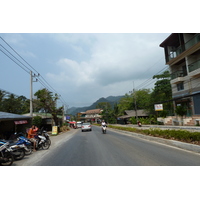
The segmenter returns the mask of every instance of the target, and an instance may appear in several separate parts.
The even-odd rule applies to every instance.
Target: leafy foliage
[[[162,102],[165,113],[163,113],[159,112],[160,116],[165,116],[168,114],[174,113],[173,112],[173,105],[171,101],[168,101],[172,99],[172,91],[170,81],[170,74],[168,70],[166,72],[165,70],[162,74],[156,75],[153,76],[153,79],[157,79],[155,86],[150,96],[149,102],[149,106],[150,105],[148,109],[151,114],[156,114],[154,110],[154,104]]]
[[[63,107],[59,107],[59,108],[56,107],[56,103],[59,98],[57,94],[53,95],[53,93],[44,88],[45,89],[39,90],[34,94],[37,98],[37,100],[35,102],[37,109],[42,109],[46,111],[47,112],[51,113],[52,116],[56,126],[57,124],[58,126],[58,119],[57,115],[62,113]]]
[[[177,115],[178,115],[182,117],[186,115],[187,114],[187,110],[185,106],[177,106],[175,111]]]
[[[42,123],[42,117],[38,116],[34,116],[36,117],[33,117],[33,119],[32,123],[38,127],[41,127]]]
[[[18,114],[24,114],[29,112],[30,106],[30,100],[23,96],[17,96],[13,94],[6,93],[5,91],[0,90],[0,111],[5,112],[13,113]]]
[[[118,108],[117,104],[115,104],[113,110],[111,104],[107,102],[101,102],[103,103],[99,103],[97,106],[97,108],[100,108],[104,111],[100,114],[102,115],[102,119],[103,119],[108,123],[115,123],[117,122],[117,118],[119,115]]]

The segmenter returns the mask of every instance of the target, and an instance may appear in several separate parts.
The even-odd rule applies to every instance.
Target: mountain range
[[[123,97],[125,96],[110,96],[106,98],[103,97],[99,99],[91,105],[90,106],[82,107],[72,107],[68,109],[67,114],[74,115],[75,115],[80,112],[84,112],[88,110],[96,109],[96,107],[98,104],[99,103],[106,102],[110,103],[112,107],[113,107],[115,103],[119,102],[119,100]]]

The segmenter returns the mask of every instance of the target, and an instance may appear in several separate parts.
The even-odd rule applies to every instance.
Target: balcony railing
[[[199,42],[200,42],[200,34],[196,34],[194,37],[187,42],[185,44],[185,48],[187,49],[196,44]]]
[[[174,58],[181,54],[181,53],[185,51],[185,49],[184,45],[182,45],[176,48],[172,51],[171,51],[169,56],[168,57],[168,61],[169,61]]]
[[[183,70],[179,70],[171,74],[171,80],[181,77],[183,77],[187,75],[186,72],[183,71]]]
[[[198,34],[200,33],[196,34],[193,38],[188,41],[183,45],[181,45],[171,51],[168,57],[168,61],[169,61],[181,54],[183,52],[199,42],[200,42],[200,34]]]
[[[189,72],[195,71],[195,70],[200,68],[200,60],[197,61],[189,65],[188,64],[188,68]]]

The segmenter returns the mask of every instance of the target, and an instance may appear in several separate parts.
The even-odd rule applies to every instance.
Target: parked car
[[[85,131],[89,131],[87,130],[92,131],[92,127],[90,123],[82,123],[81,130],[82,128],[82,132]]]

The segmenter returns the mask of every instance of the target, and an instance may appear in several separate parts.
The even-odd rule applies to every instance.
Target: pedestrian
[[[34,125],[31,125],[33,126],[29,129],[28,134],[28,138],[32,143],[33,141],[33,151],[36,151],[36,143],[37,141],[36,140],[38,128]]]

